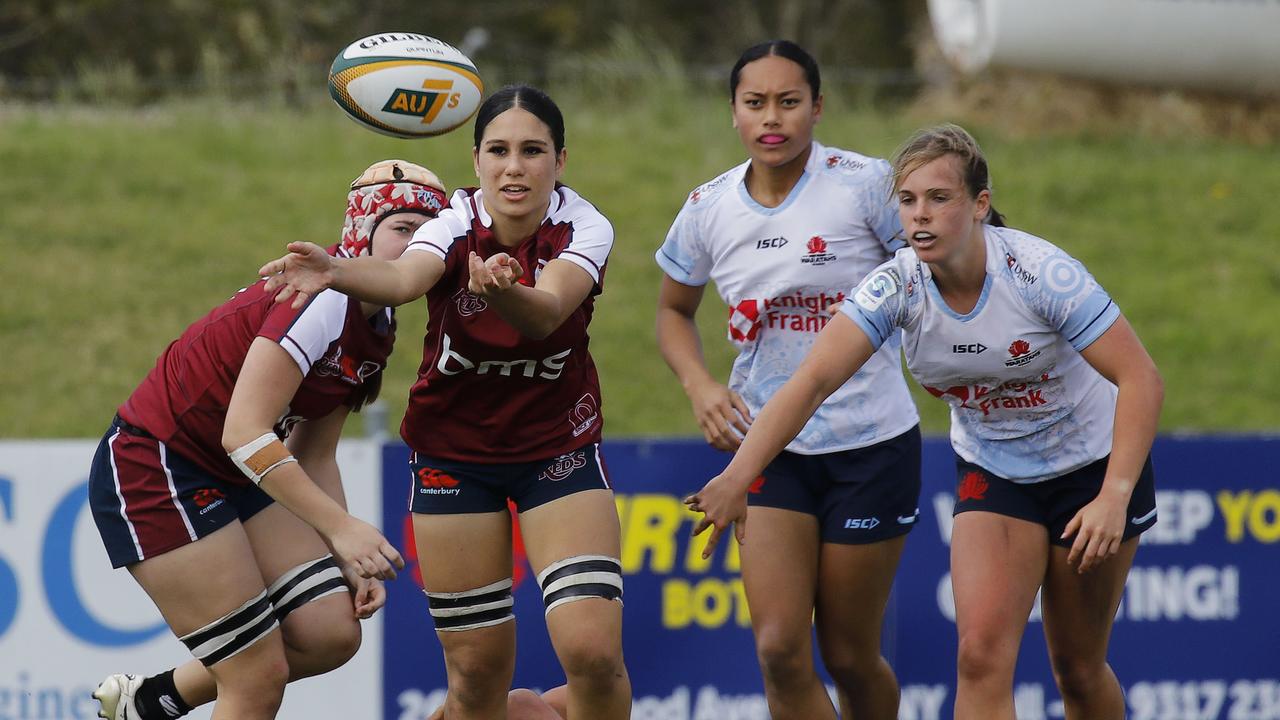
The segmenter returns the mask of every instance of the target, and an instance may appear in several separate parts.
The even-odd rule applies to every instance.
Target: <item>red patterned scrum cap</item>
[[[355,257],[367,254],[372,236],[379,222],[393,213],[409,211],[422,212],[434,218],[447,204],[445,187],[433,172],[422,166],[402,160],[391,159],[374,163],[352,182],[338,255],[346,257]]]

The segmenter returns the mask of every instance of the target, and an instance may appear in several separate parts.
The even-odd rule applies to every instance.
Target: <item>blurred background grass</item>
[[[289,98],[243,103],[219,95],[169,99],[139,106],[81,105],[72,101],[6,105],[0,118],[0,343],[10,364],[0,376],[0,437],[96,437],[163,348],[188,324],[253,279],[256,268],[296,238],[327,244],[338,240],[348,181],[375,159],[400,157],[431,166],[451,188],[472,183],[469,127],[439,138],[414,142],[385,138],[357,127],[316,91]],[[1085,262],[1130,319],[1165,375],[1167,395],[1162,431],[1259,431],[1280,428],[1280,353],[1276,315],[1280,284],[1280,148],[1273,136],[1175,95],[1155,95],[1142,113],[1119,113],[1086,91],[1056,92],[1070,111],[1042,102],[1018,112],[1018,101],[1048,80],[1006,88],[1006,113],[992,113],[988,96],[976,101],[962,94],[886,101],[840,87],[828,88],[828,105],[817,135],[822,142],[884,157],[918,126],[945,120],[965,123],[983,145],[992,164],[996,204],[1013,225],[1047,238]],[[652,323],[660,272],[651,258],[689,190],[744,159],[720,87],[690,84],[674,65],[640,80],[549,83],[567,118],[569,158],[564,180],[594,202],[613,222],[618,235],[592,330],[592,350],[602,374],[608,435],[696,435],[687,401],[656,351]],[[399,310],[400,336],[383,395],[389,406],[388,428],[395,432],[421,353],[425,307],[419,302]],[[732,358],[719,299],[709,292],[699,319],[710,364],[724,378]],[[946,430],[945,405],[919,393],[927,432]]]

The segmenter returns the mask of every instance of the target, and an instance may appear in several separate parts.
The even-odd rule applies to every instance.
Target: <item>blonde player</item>
[[[1069,720],[1122,720],[1125,710],[1121,687],[1105,659],[1109,635],[1140,534],[1156,522],[1154,483],[1149,456],[1164,392],[1154,363],[1113,301],[1079,262],[1043,239],[1004,226],[992,209],[987,163],[973,139],[957,126],[942,126],[915,135],[894,158],[895,190],[910,246],[862,280],[821,335],[799,369],[760,412],[730,465],[690,500],[705,515],[696,530],[714,527],[710,545],[735,522],[739,541],[755,542],[755,526],[742,527],[747,489],[760,470],[826,398],[901,328],[908,369],[920,383],[951,406],[951,434],[958,474],[951,563],[959,646],[955,717],[959,720],[1014,720],[1013,667],[1037,590],[1043,593],[1043,624],[1055,677]]]
[[[895,204],[890,201],[888,162],[817,143],[812,136],[823,111],[818,68],[812,57],[792,42],[776,41],[755,46],[744,52],[730,74],[732,121],[751,159],[691,192],[656,256],[664,272],[656,326],[661,352],[685,388],[708,443],[723,450],[734,450],[756,414],[782,385],[815,342],[847,288],[903,246]],[[920,486],[920,440],[918,416],[902,375],[897,342],[889,342],[869,358],[865,367],[824,401],[810,420],[755,472],[749,495],[751,540],[742,547],[743,575],[770,712],[774,718],[835,719],[835,710],[812,663],[811,628],[814,623],[824,664],[839,688],[845,717],[896,719],[899,693],[894,673],[880,653],[881,624],[905,537],[917,521]],[[739,351],[727,387],[707,372],[693,318],[710,279],[730,309],[729,334]]]

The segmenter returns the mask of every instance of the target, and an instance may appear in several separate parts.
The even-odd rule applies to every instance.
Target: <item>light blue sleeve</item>
[[[1100,337],[1120,316],[1119,309],[1106,292],[1079,261],[1060,251],[1045,259],[1039,269],[1042,281],[1039,285],[1038,292],[1031,300],[1048,322],[1060,332],[1077,351],[1083,350]]]
[[[898,203],[892,192],[892,169],[888,161],[878,160],[874,162],[872,176],[863,186],[865,208],[870,229],[890,254],[906,246],[905,235],[902,227],[898,210]]]
[[[873,347],[877,349],[895,335],[895,331],[900,327],[906,306],[901,275],[891,261],[882,265],[872,272],[856,287],[849,294],[841,306],[841,311],[866,333]]]
[[[665,240],[655,254],[655,260],[667,275],[681,284],[692,286],[703,286],[709,281],[712,261],[702,242],[701,233],[695,214],[687,202],[673,222]]]

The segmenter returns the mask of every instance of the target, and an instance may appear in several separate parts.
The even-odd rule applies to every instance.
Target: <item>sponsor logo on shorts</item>
[[[815,235],[809,239],[806,246],[807,254],[801,257],[801,262],[806,265],[821,266],[837,259],[836,255],[828,252],[828,245],[823,237]]]
[[[844,529],[861,529],[868,530],[873,529],[880,524],[880,520],[874,516],[869,518],[847,518],[844,524]]]
[[[896,519],[897,523],[901,525],[908,525],[917,522],[919,514],[919,509],[917,508],[913,514],[904,516],[898,516]]]
[[[203,515],[213,510],[225,502],[225,495],[222,491],[215,488],[206,488],[195,491],[192,496],[192,501],[199,509],[198,514]]]
[[[423,467],[416,471],[419,484],[418,492],[422,494],[445,495],[460,495],[459,481],[443,471],[433,468]]]
[[[1006,367],[1020,367],[1028,364],[1041,354],[1042,351],[1038,350],[1032,351],[1030,344],[1021,338],[1012,342],[1008,349],[1011,359],[1004,362]]]
[[[587,466],[587,460],[583,451],[578,451],[562,455],[556,458],[539,476],[540,481],[548,480],[554,482],[565,479],[576,470]]]
[[[748,494],[762,494],[766,479],[763,475],[756,478],[751,484],[748,489]]]
[[[971,500],[984,500],[989,486],[982,473],[975,471],[969,471],[964,474],[959,485],[957,493],[960,501]]]

